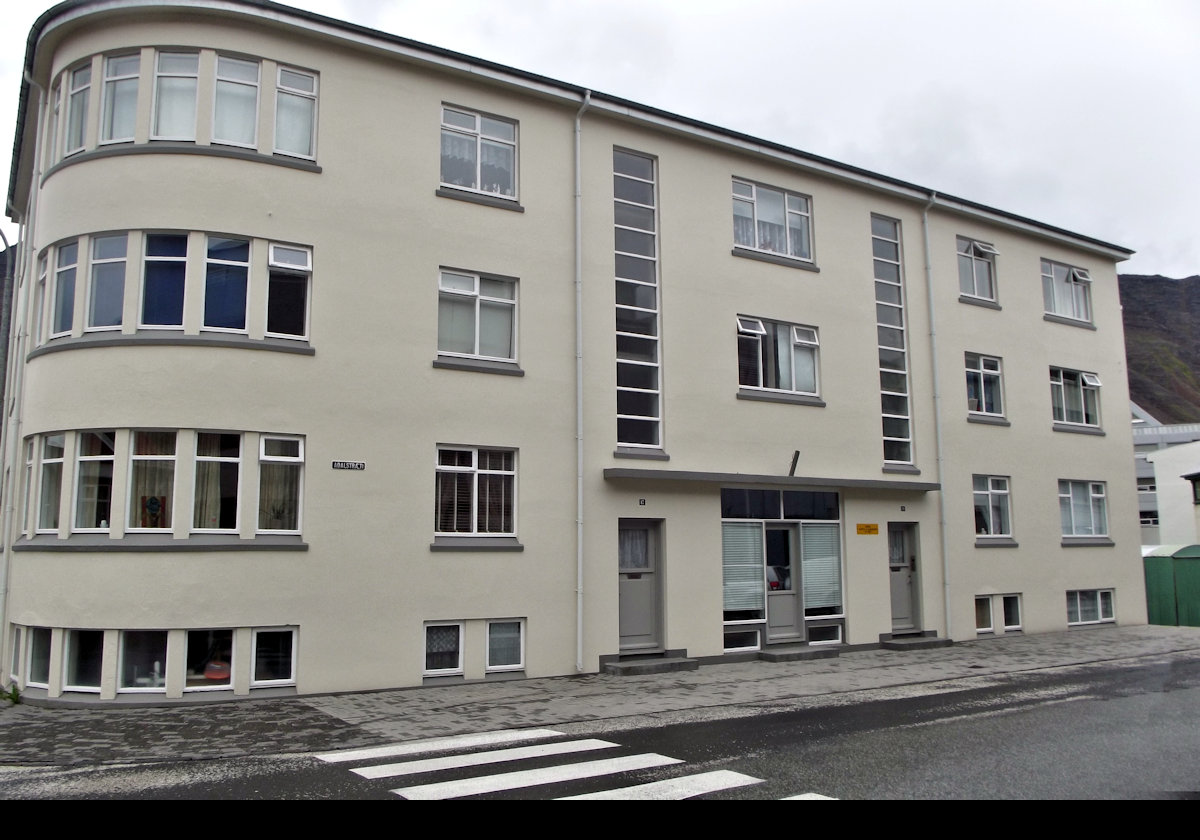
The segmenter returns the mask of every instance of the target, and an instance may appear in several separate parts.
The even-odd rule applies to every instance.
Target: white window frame
[[[1093,428],[1101,428],[1101,416],[1100,397],[1101,381],[1098,374],[1055,367],[1050,367],[1050,378],[1052,401],[1052,415],[1054,422],[1070,426]],[[1068,420],[1068,399],[1071,395],[1076,398],[1083,420]],[[1094,422],[1089,422],[1089,414],[1094,414]]]
[[[1005,632],[1015,632],[1023,629],[1023,606],[1021,602],[1021,595],[1018,593],[1009,593],[1000,596],[1001,604],[1001,622]],[[1016,624],[1009,624],[1007,614],[1005,607],[1010,600],[1016,604],[1017,620]]]
[[[255,688],[296,685],[297,681],[298,647],[298,628],[289,626],[252,628],[251,637],[250,660],[250,688]],[[291,633],[291,648],[290,677],[277,679],[256,679],[258,659],[258,636],[264,633]]]
[[[464,622],[441,621],[437,622],[426,622],[423,626],[423,643],[422,647],[423,653],[423,676],[429,677],[450,676],[460,675],[464,673],[465,654],[464,649]],[[449,668],[440,668],[431,669],[427,667],[429,650],[429,638],[428,633],[430,629],[436,627],[453,627],[457,629],[458,638],[457,653],[457,665]]]
[[[93,235],[89,243],[90,264],[88,268],[88,282],[85,328],[85,332],[120,331],[124,320],[124,305],[127,274],[129,237],[127,232]],[[98,268],[120,265],[121,275],[120,293],[118,302],[119,314],[117,323],[96,325],[95,310],[98,295],[96,290],[99,283]],[[115,241],[119,239],[123,244],[122,253],[118,256],[99,257],[99,247],[106,241]]]
[[[49,302],[48,338],[52,339],[71,335],[74,327],[75,302],[79,281],[80,265],[80,239],[75,239],[59,243],[55,248],[53,286]],[[68,322],[65,329],[58,329],[58,312],[61,306]],[[64,252],[69,253],[71,248],[75,249],[73,261],[64,263]],[[64,292],[64,286],[69,278],[69,290]]]
[[[736,320],[739,344],[739,387],[772,392],[791,393],[815,397],[820,395],[820,372],[819,333],[816,327],[739,315]],[[788,344],[790,354],[789,363],[791,387],[771,387],[764,384],[768,380],[765,355],[768,341],[774,343],[775,369],[772,373],[773,378],[778,378],[778,337],[780,329],[790,332]],[[798,349],[806,351],[811,355],[813,372],[813,388],[809,390],[797,386],[795,356]],[[755,345],[755,356],[757,364],[757,383],[752,384],[741,382],[741,347]]]
[[[22,627],[18,625],[10,625],[12,642],[10,668],[10,681],[15,686],[20,685],[20,676],[23,663],[23,644],[24,636]]]
[[[435,536],[454,537],[515,537],[517,532],[518,508],[517,476],[519,466],[517,449],[503,447],[440,445],[436,446],[435,475],[439,478],[444,475],[467,475],[471,476],[470,503],[470,531],[442,531],[437,529],[441,516],[441,504],[440,482],[435,482]],[[511,529],[504,531],[479,531],[480,476],[495,476],[508,477],[511,497],[510,507]],[[485,468],[479,466],[481,452],[491,452],[512,455],[512,470]],[[471,465],[442,465],[441,456],[442,452],[462,452],[471,454]]]
[[[112,526],[114,513],[122,513],[117,508],[120,502],[112,493],[115,483],[116,475],[117,429],[100,429],[98,430],[80,430],[75,434],[76,445],[74,479],[71,512],[71,533],[110,533]],[[83,468],[84,463],[102,463],[106,461],[111,465],[109,493],[109,511],[108,526],[82,527],[78,525],[82,512]],[[89,434],[94,434],[102,437],[107,434],[112,436],[112,454],[90,455],[83,454],[83,437]]]
[[[25,654],[26,686],[48,689],[54,641],[53,636],[53,629],[48,627],[28,626],[25,635],[26,639],[24,648]],[[48,638],[46,649],[46,669],[47,679],[43,681],[38,681],[33,678],[34,648],[36,637],[44,632]]]
[[[168,664],[170,660],[171,644],[169,631],[156,629],[136,630],[121,630],[119,634],[118,653],[117,679],[117,693],[165,694],[166,690]],[[150,683],[127,686],[122,684],[123,679],[126,651],[126,636],[131,633],[166,633],[166,643],[163,658],[160,663],[161,670],[156,677],[162,681],[156,684],[151,678]]]
[[[737,221],[739,214],[734,211],[734,247],[759,252],[811,264],[814,259],[812,212],[812,197],[805,194],[734,177],[732,183],[732,201],[735,208],[740,206],[750,212],[741,214],[742,218],[748,218],[754,232],[754,244],[739,240]],[[763,191],[782,196],[784,212],[784,246],[782,250],[764,243],[759,233],[759,206]],[[793,229],[803,230],[802,243],[793,243]],[[792,220],[803,222],[794,227]],[[803,252],[797,254],[792,251],[797,250]]]
[[[311,310],[312,282],[313,269],[312,264],[312,249],[304,246],[272,242],[268,244],[268,284],[266,306],[264,317],[264,333],[266,337],[305,341],[309,339],[309,322]],[[269,329],[271,310],[272,285],[277,276],[283,277],[288,276],[302,278],[304,283],[304,328],[300,334],[273,332]],[[304,258],[302,262],[290,257],[291,253]]]
[[[1085,323],[1092,323],[1091,288],[1090,273],[1085,269],[1071,266],[1050,260],[1042,259],[1041,266],[1045,314]]]
[[[519,124],[512,119],[443,103],[441,107],[440,136],[447,134],[473,139],[475,147],[475,169],[473,185],[469,186],[454,184],[441,179],[441,171],[439,167],[439,179],[444,188],[472,192],[505,200],[517,201],[519,193]],[[483,184],[483,149],[487,143],[512,149],[512,193],[486,189]],[[487,131],[485,121],[511,126],[512,139]],[[472,119],[473,127],[447,121],[447,112]]]
[[[485,645],[485,673],[521,671],[525,669],[526,623],[525,619],[490,619],[486,622]],[[511,664],[492,664],[492,655],[491,636],[493,625],[517,624],[519,639],[519,657],[518,662]]]
[[[296,528],[292,529],[281,528],[275,529],[261,527],[261,519],[257,523],[256,533],[289,534],[298,534],[302,532],[303,526],[305,463],[305,438],[301,436],[274,434],[261,434],[259,440],[259,485],[258,489],[260,512],[262,503],[262,465],[266,463],[275,463],[296,464],[299,469],[299,478],[297,492]],[[298,456],[289,456],[267,455],[265,450],[268,440],[291,441],[298,443]]]
[[[150,140],[184,141],[191,142],[196,140],[196,117],[199,105],[199,75],[200,53],[196,51],[181,50],[177,51],[163,50],[155,53],[154,62],[154,81],[150,136]],[[175,134],[164,134],[159,131],[160,107],[166,102],[160,89],[163,79],[192,79],[191,97],[192,110],[191,131]],[[194,70],[162,70],[163,58],[177,58],[187,56],[194,58]]]
[[[142,260],[139,295],[138,328],[149,330],[182,330],[184,317],[187,309],[188,295],[188,277],[187,264],[192,248],[191,236],[188,232],[172,231],[145,231],[142,236],[141,255]],[[180,263],[184,265],[183,294],[180,309],[179,323],[163,324],[150,324],[145,322],[146,309],[147,279],[147,271],[152,263]],[[183,237],[185,244],[183,256],[149,255],[150,239],[155,236]]]
[[[439,323],[438,354],[442,356],[511,362],[517,362],[518,332],[518,281],[514,278],[442,268],[439,272]],[[456,298],[472,302],[474,310],[473,319],[474,344],[472,352],[461,352],[443,349],[441,345],[441,304],[443,300],[452,300]],[[506,307],[509,311],[509,327],[511,339],[511,351],[507,356],[491,355],[481,353],[481,308],[486,305],[496,307]],[[503,284],[511,289],[511,297],[505,298],[483,293],[484,283]],[[471,281],[472,285],[470,289],[456,288],[446,283],[449,276]]]
[[[966,352],[965,357],[968,409],[970,414],[1002,418],[1004,414],[1003,373],[1002,362],[1000,358],[976,353]],[[993,386],[997,404],[989,409],[985,395],[989,393],[989,386]],[[974,385],[976,405],[971,407],[971,396],[972,385]]]
[[[233,687],[233,676],[236,672],[237,650],[237,631],[232,628],[192,628],[183,632],[185,669],[184,684],[182,689],[184,693],[223,691],[231,691]],[[187,686],[186,664],[189,659],[190,636],[192,632],[229,632],[231,636],[231,647],[228,665],[230,672],[225,682],[215,682],[211,684]],[[295,643],[293,639],[293,656],[295,649]]]
[[[998,537],[1011,538],[1013,533],[1010,478],[1006,476],[986,475],[975,474],[973,478],[973,508],[978,516],[981,499],[984,503],[986,532],[976,531],[976,537],[985,539]],[[1007,520],[1007,529],[998,530],[993,511],[998,504],[1003,507],[1003,518]],[[984,489],[979,488],[982,479]],[[976,526],[977,530],[980,524],[977,520]]]
[[[46,312],[49,298],[47,293],[49,285],[49,254],[52,252],[48,249],[42,252],[38,260],[38,279],[31,325],[30,330],[34,343],[39,346],[47,340],[46,327],[47,323]]]
[[[88,108],[91,91],[92,71],[91,60],[66,71],[66,82],[67,122],[63,137],[63,154],[64,158],[84,150],[87,143],[88,117]]]
[[[975,627],[977,634],[989,634],[994,633],[995,626],[993,605],[992,604],[992,596],[989,595],[985,596],[976,596],[974,600],[975,606]],[[986,615],[987,619],[986,624],[981,623],[980,619],[982,609],[986,605]]]
[[[194,434],[193,467],[193,481],[191,503],[191,533],[239,533],[241,522],[241,503],[245,473],[243,467],[242,458],[245,436],[239,432],[196,430]],[[199,495],[196,489],[196,484],[200,479],[199,463],[214,463],[218,464],[231,463],[237,465],[237,486],[235,502],[235,523],[233,528],[203,528],[195,525],[196,505]],[[238,439],[238,456],[217,456],[199,455],[200,436],[205,434],[224,435],[235,435]],[[220,467],[218,467],[218,482],[220,479]]]
[[[36,534],[57,534],[62,526],[62,494],[64,487],[71,484],[66,468],[66,451],[67,433],[49,433],[38,437],[38,451],[39,459],[37,492],[38,496],[38,504],[33,527]],[[43,498],[47,488],[46,476],[46,467],[58,465],[58,498],[51,500]],[[46,502],[51,502],[55,505],[54,512],[57,522],[54,527],[44,526],[42,514],[47,510]],[[58,438],[61,455],[57,457],[46,457],[46,452],[51,440]],[[72,504],[71,515],[75,511]]]
[[[996,257],[999,253],[991,244],[964,237],[957,237],[956,242],[959,267],[959,280],[960,294],[971,298],[993,302],[997,301],[996,284]],[[990,289],[981,289],[980,271],[985,273],[983,281]],[[970,289],[967,288],[966,278],[969,273],[971,280]]]
[[[178,475],[178,456],[179,436],[176,430],[132,429],[129,434],[129,467],[127,485],[126,533],[171,533],[178,512],[174,509],[175,501],[175,486]],[[135,503],[133,496],[136,486],[134,478],[138,462],[168,462],[172,464],[171,483],[171,495],[167,500],[170,524],[156,529],[132,524],[135,515],[140,519],[140,503]],[[170,433],[174,439],[174,450],[172,455],[155,455],[137,454],[137,438],[140,433]]]
[[[101,108],[100,144],[128,142],[135,140],[140,80],[141,56],[139,52],[112,55],[104,57],[104,83]],[[126,115],[131,129],[128,134],[116,135],[115,130],[117,123],[117,108],[121,105],[128,107],[132,104],[132,114]],[[117,90],[127,88],[131,81],[134,91],[132,101],[119,98]],[[127,66],[121,63],[131,61],[136,65],[132,71],[120,68]]]
[[[1106,486],[1104,482],[1092,481],[1064,480],[1060,479],[1058,483],[1059,489],[1058,495],[1063,537],[1108,537],[1108,528]],[[1087,523],[1076,522],[1075,509],[1075,501],[1076,489],[1087,495],[1089,517]],[[1102,520],[1103,528],[1099,527],[1097,520]]]
[[[31,497],[34,490],[34,484],[35,466],[37,449],[36,445],[38,440],[36,436],[29,436],[23,441],[24,453],[24,471],[21,507],[20,534],[29,536],[31,526],[30,521]]]
[[[1067,626],[1080,626],[1110,623],[1115,623],[1115,589],[1100,589],[1071,590],[1066,592],[1067,604]],[[1089,593],[1095,594],[1097,619],[1082,619],[1082,596]],[[1074,600],[1075,620],[1071,620],[1072,606]],[[1108,611],[1105,613],[1106,599]]]
[[[251,269],[255,255],[253,241],[250,237],[209,234],[205,239],[204,305],[201,317],[201,330],[205,332],[215,332],[235,334],[247,334],[249,325],[249,312]],[[224,266],[242,269],[245,273],[245,292],[242,302],[242,328],[211,325],[207,323],[207,304],[210,293],[209,284],[209,273],[212,268]],[[213,241],[245,242],[247,255],[245,261],[215,258],[211,254]]]
[[[62,637],[62,686],[64,692],[92,693],[97,694],[101,692],[101,684],[89,685],[72,683],[68,680],[73,652],[73,642],[79,633],[89,632],[101,634],[101,681],[103,677],[103,637],[104,631],[100,630],[81,628],[82,629],[68,628],[63,630]]]
[[[1159,514],[1157,510],[1146,510],[1139,513],[1139,524],[1142,526],[1156,526],[1160,524]]]
[[[308,160],[316,160],[317,126],[317,115],[319,103],[319,79],[316,73],[281,64],[277,69],[276,76],[275,105],[274,112],[275,126],[273,142],[273,153]],[[307,152],[281,148],[280,141],[280,101],[289,98],[311,102],[308,133],[309,147]],[[285,82],[285,73],[311,80],[311,89],[305,89]]]
[[[261,64],[258,60],[217,53],[215,57],[212,111],[212,140],[213,144],[256,149],[258,141],[258,125],[260,109],[260,90]],[[228,86],[253,88],[254,96],[254,103],[250,128],[251,136],[249,141],[218,137],[219,111],[221,106],[223,85]],[[255,69],[253,81],[228,72],[238,66],[251,66]],[[224,61],[226,73],[222,75],[222,65]]]

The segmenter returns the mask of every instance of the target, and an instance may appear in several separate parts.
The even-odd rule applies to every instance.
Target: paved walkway
[[[1068,632],[978,640],[938,649],[903,651],[872,650],[843,652],[839,658],[781,663],[751,662],[703,666],[698,671],[633,677],[594,675],[481,683],[300,698],[247,700],[188,706],[68,708],[24,705],[0,706],[0,767],[216,758],[243,755],[275,755],[369,746],[401,740],[520,727],[551,726],[567,731],[619,730],[654,723],[713,719],[843,704],[936,691],[940,681],[971,679],[984,686],[1010,674],[1110,662],[1154,660],[1180,653],[1200,653],[1200,628],[1106,626]]]

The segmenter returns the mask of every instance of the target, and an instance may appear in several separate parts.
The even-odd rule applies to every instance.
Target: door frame
[[[617,564],[618,568],[618,649],[623,654],[658,652],[665,650],[664,584],[663,519],[621,518],[618,522]],[[631,602],[633,589],[626,583],[641,579],[646,574],[652,575],[652,589],[649,608],[652,612],[650,638],[642,641],[627,641],[622,632],[624,610],[635,608]],[[648,553],[650,560],[646,569],[625,568],[621,564],[620,533],[626,530],[645,530],[648,535]]]

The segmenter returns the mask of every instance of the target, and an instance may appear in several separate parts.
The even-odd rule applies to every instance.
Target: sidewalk
[[[395,741],[512,728],[551,726],[567,732],[613,731],[658,723],[706,720],[860,702],[932,691],[941,681],[971,679],[983,686],[1009,674],[1125,660],[1152,660],[1178,653],[1200,654],[1200,628],[1106,626],[1061,633],[1018,635],[958,643],[948,648],[906,651],[869,650],[844,652],[838,658],[780,663],[758,661],[704,666],[696,671],[643,676],[586,675],[282,699],[246,700],[201,705],[72,709],[23,705],[0,707],[0,766],[69,765],[287,754],[371,746]]]

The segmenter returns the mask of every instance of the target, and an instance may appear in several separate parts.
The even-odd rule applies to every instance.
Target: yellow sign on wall
[[[857,534],[862,535],[879,535],[879,528],[878,524],[857,523],[856,528]]]

